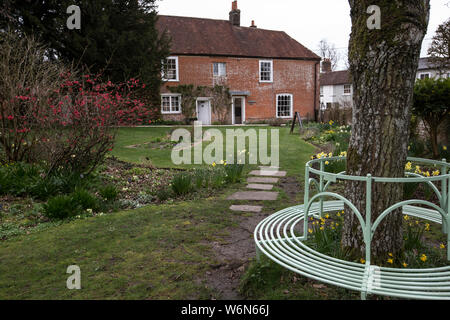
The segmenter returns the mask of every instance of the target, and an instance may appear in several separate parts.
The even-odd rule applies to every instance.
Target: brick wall
[[[259,58],[243,58],[188,56],[178,56],[179,66],[179,82],[167,82],[165,86],[173,86],[187,84],[193,84],[199,86],[213,86],[213,62],[226,63],[226,83],[232,91],[250,91],[250,96],[245,97],[245,122],[252,122],[276,118],[276,94],[293,94],[293,112],[299,112],[303,118],[314,119],[314,100],[316,100],[316,109],[319,105],[319,90],[318,79],[319,65],[316,65],[316,61],[298,60],[273,60],[273,83],[259,83]],[[216,117],[212,114],[212,122],[218,121]],[[163,87],[162,92],[165,93],[169,92],[167,88]],[[314,82],[316,78],[316,88]],[[316,89],[316,96],[314,94]]]

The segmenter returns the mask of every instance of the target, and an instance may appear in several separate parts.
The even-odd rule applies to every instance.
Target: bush
[[[52,220],[63,219],[76,216],[81,209],[71,196],[64,195],[60,195],[52,198],[45,204],[43,206],[45,216]]]
[[[74,193],[71,196],[73,201],[80,207],[84,210],[91,209],[94,211],[97,211],[99,207],[99,203],[97,198],[86,190],[84,189],[76,189]]]
[[[177,196],[182,195],[188,194],[193,188],[192,180],[192,176],[190,174],[186,173],[180,173],[175,176],[172,181],[172,189]]]
[[[101,197],[107,201],[114,201],[116,200],[118,196],[118,192],[115,186],[111,185],[107,185],[107,186],[99,188],[99,193]]]
[[[172,194],[171,189],[166,186],[164,186],[156,191],[156,195],[160,202],[163,202],[170,198]]]

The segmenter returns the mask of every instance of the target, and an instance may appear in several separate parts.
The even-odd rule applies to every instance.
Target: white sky
[[[329,43],[333,43],[341,54],[346,54],[351,29],[350,8],[347,0],[238,0],[238,7],[241,11],[241,26],[250,26],[253,19],[258,28],[284,31],[309,49],[317,53],[318,42],[322,39],[326,39]],[[195,17],[228,20],[232,0],[158,0],[159,13],[163,15],[169,15]],[[427,56],[427,50],[437,27],[450,17],[450,0],[431,0],[431,14],[428,32],[425,38],[421,56]],[[339,69],[344,68],[343,62]]]

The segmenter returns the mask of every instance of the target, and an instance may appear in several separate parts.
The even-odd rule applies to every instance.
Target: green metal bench
[[[424,177],[417,174],[407,173],[410,178],[396,179],[392,178],[362,177],[349,176],[344,173],[336,174],[324,172],[325,161],[343,160],[341,156],[313,160],[307,163],[305,177],[306,186],[304,204],[285,209],[270,216],[259,223],[254,232],[258,258],[261,253],[282,266],[294,272],[321,282],[361,292],[361,298],[366,299],[367,294],[373,294],[416,299],[450,299],[450,266],[424,269],[388,268],[371,265],[371,240],[380,222],[389,214],[401,207],[403,214],[442,224],[444,233],[447,234],[447,257],[450,258],[450,182],[449,165],[445,160],[437,161],[415,158],[407,158],[411,161],[440,167],[441,175],[433,177]],[[366,264],[351,262],[330,257],[313,250],[304,243],[308,238],[308,226],[310,217],[321,218],[324,213],[344,210],[345,203],[357,217],[362,227],[366,251]],[[373,224],[371,220],[371,186],[373,182],[396,183],[405,183],[420,182],[429,184],[436,194],[440,202],[439,206],[425,200],[409,200],[398,203],[385,210]],[[350,180],[365,181],[367,205],[364,219],[354,205],[341,195],[327,191],[330,184],[339,180]],[[311,183],[317,187],[318,193],[311,198],[309,195]],[[311,172],[318,175],[319,181],[309,177]],[[435,181],[441,181],[441,191],[435,186]],[[320,170],[312,168],[313,163],[319,163]],[[323,201],[327,197],[338,199],[333,201]],[[303,235],[298,235],[298,229],[303,229]],[[417,207],[418,203],[429,208]]]

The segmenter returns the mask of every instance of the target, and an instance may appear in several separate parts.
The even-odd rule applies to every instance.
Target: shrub
[[[192,180],[192,176],[190,174],[186,173],[180,173],[175,176],[172,181],[172,189],[176,195],[184,195],[190,193],[193,188]]]
[[[170,198],[170,197],[172,194],[171,189],[166,186],[165,186],[163,187],[162,187],[156,191],[156,195],[160,202],[163,202]]]
[[[63,219],[75,216],[81,209],[71,196],[64,195],[60,195],[50,199],[47,203],[43,205],[44,213],[45,216],[52,220],[59,219]]]
[[[99,189],[99,193],[101,197],[107,201],[112,201],[116,200],[118,196],[118,192],[115,186],[111,185],[106,185],[108,186],[100,187]]]
[[[87,190],[83,189],[76,189],[74,193],[71,196],[73,201],[80,207],[84,210],[91,209],[94,211],[97,211],[99,207],[98,199],[93,195],[88,192]]]

